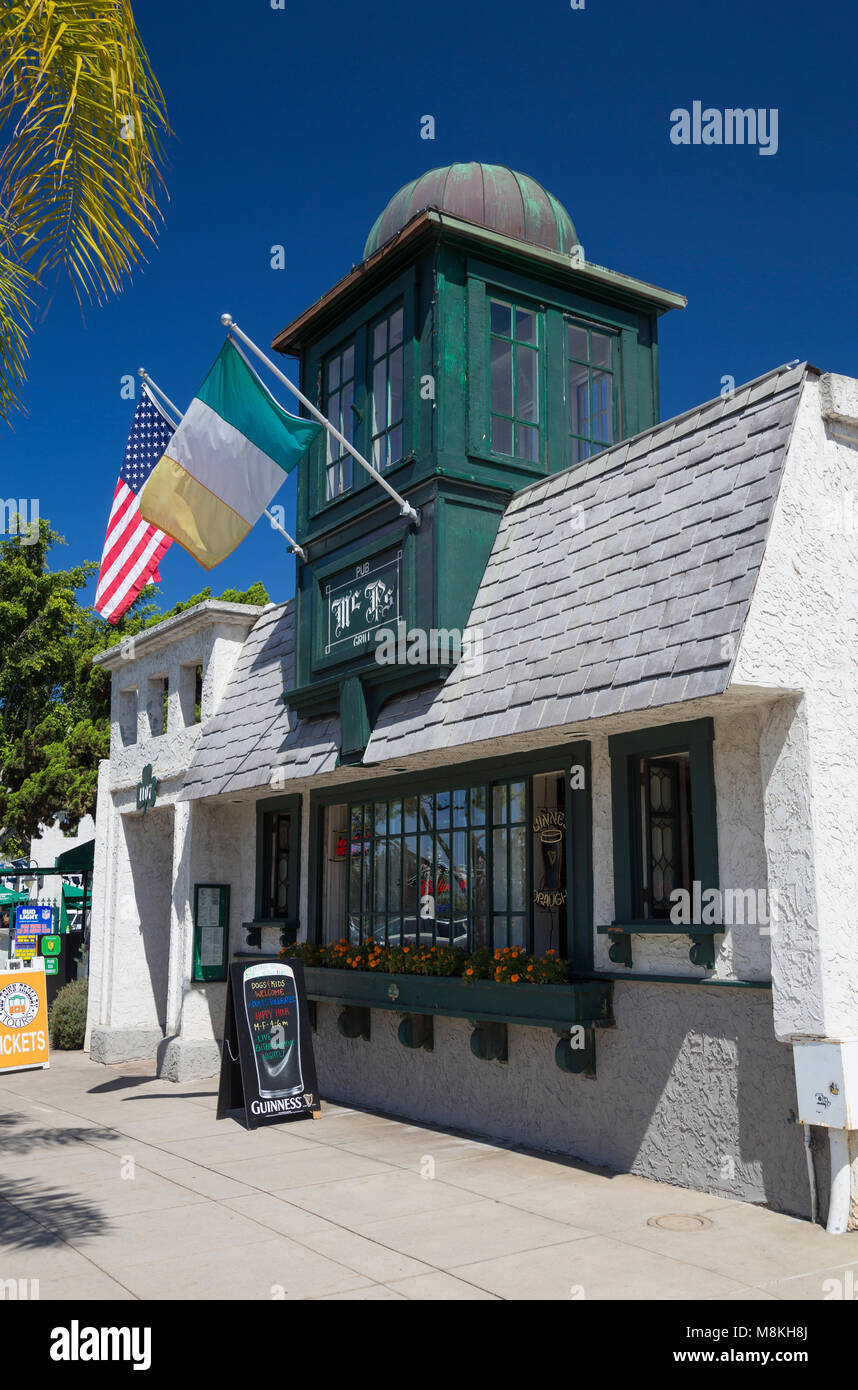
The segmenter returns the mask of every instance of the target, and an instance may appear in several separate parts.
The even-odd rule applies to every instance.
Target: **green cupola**
[[[422,174],[398,190],[375,219],[360,263],[276,337],[274,348],[299,359],[301,388],[419,515],[416,524],[330,435],[320,438],[299,470],[297,537],[307,557],[298,564],[295,669],[287,674],[286,702],[304,713],[341,714],[343,760],[359,761],[383,702],[397,691],[443,679],[455,658],[432,643],[431,633],[464,631],[504,511],[513,493],[541,477],[576,465],[616,442],[658,422],[657,319],[664,311],[685,305],[684,298],[588,261],[571,218],[561,202],[532,177],[495,164],[457,163]],[[426,643],[397,643],[398,661],[380,661],[392,633],[426,633]]]

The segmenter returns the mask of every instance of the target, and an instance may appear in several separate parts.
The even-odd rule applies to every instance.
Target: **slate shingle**
[[[483,631],[483,673],[462,662],[445,683],[396,698],[382,708],[365,759],[367,766],[394,758],[626,711],[639,711],[719,693],[726,688],[732,651],[739,638],[764,549],[806,367],[779,369],[735,392],[676,418],[516,494],[505,512],[468,624]],[[187,797],[268,783],[274,765],[302,778],[337,765],[337,719],[298,720],[278,697],[292,682],[294,602],[264,611],[245,643],[219,711],[204,729],[185,784]]]

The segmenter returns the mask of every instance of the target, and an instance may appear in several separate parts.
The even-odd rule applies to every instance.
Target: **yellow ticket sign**
[[[36,958],[31,965],[7,971],[0,971],[0,1072],[49,1066],[49,1039],[44,960]]]

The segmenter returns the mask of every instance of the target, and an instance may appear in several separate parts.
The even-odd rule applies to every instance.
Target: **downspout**
[[[851,1198],[851,1171],[849,1151],[849,1131],[829,1128],[829,1147],[831,1176],[828,1215],[826,1229],[828,1234],[837,1235],[845,1233],[848,1228]]]
[[[812,1147],[812,1136],[810,1124],[804,1123],[803,1127],[804,1133],[804,1143],[806,1156],[811,1202],[811,1213],[810,1217],[812,1224],[816,1224],[818,1220],[818,1193]]]

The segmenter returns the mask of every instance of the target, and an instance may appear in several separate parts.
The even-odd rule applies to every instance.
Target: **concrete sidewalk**
[[[749,1205],[522,1152],[457,1134],[324,1104],[322,1118],[248,1132],[234,1119],[215,1121],[215,1082],[176,1084],[157,1080],[146,1063],[103,1068],[80,1053],[58,1053],[47,1071],[0,1075],[0,1280],[38,1280],[40,1299],[703,1299],[816,1300],[852,1294],[858,1280],[858,1232],[832,1239],[821,1228]]]

